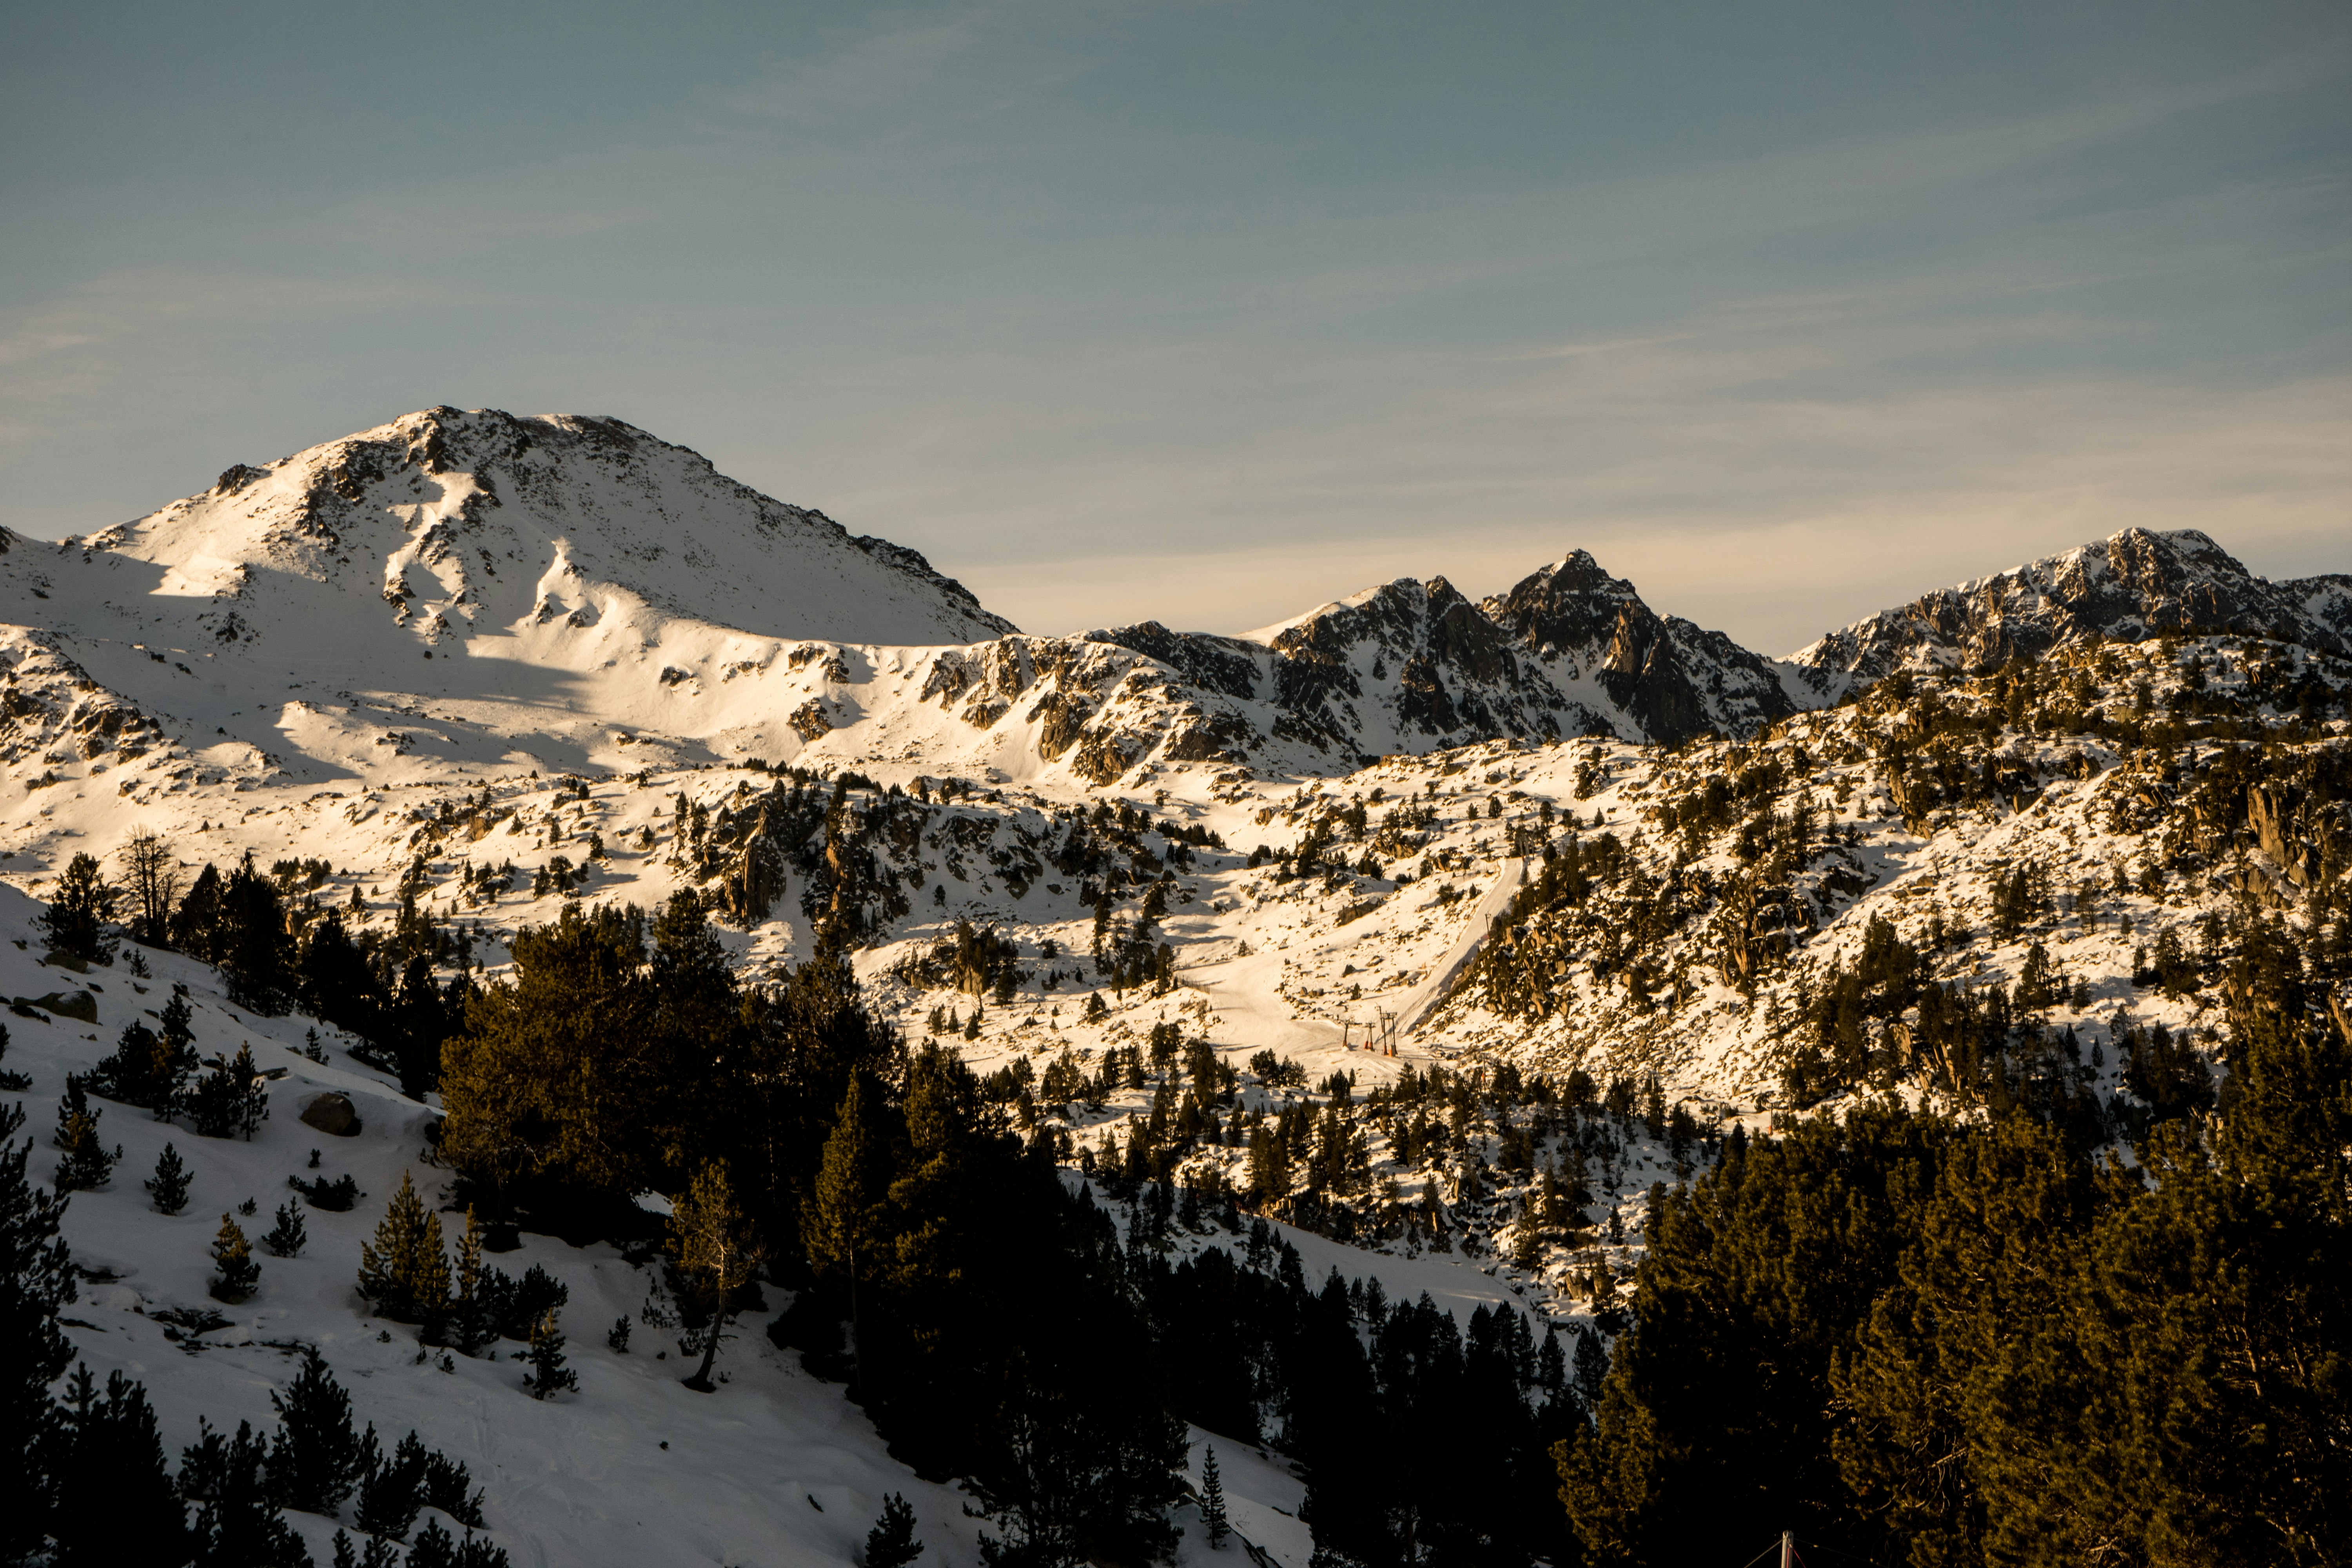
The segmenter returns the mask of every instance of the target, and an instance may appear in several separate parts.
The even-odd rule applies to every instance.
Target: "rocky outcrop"
[[[1491,739],[1545,742],[1584,733],[1671,743],[1708,732],[1746,734],[1798,707],[1775,666],[1721,635],[1650,610],[1629,583],[1610,575],[1580,550],[1484,602],[1474,603],[1444,579],[1397,579],[1246,639],[1173,632],[1155,622],[1082,635],[1146,654],[1197,686],[1263,709],[1268,739],[1300,742],[1340,757],[1427,750]]]
[[[1798,710],[1774,663],[1742,647],[1727,637],[1679,617],[1660,616],[1643,602],[1630,582],[1611,577],[1587,552],[1578,551],[1483,603],[1486,614],[1535,659],[1570,701],[1578,698],[1580,679],[1596,682],[1606,702],[1597,705],[1619,738],[1674,743],[1709,732],[1744,735]]]
[[[2352,578],[2336,574],[2274,584],[2254,575],[2208,536],[2197,531],[2157,531],[2126,528],[2103,542],[1927,595],[1827,636],[1790,658],[1809,670],[1874,679],[1901,668],[1981,670],[2082,639],[2137,639],[2166,634],[2252,634],[2339,655],[2352,652]]]

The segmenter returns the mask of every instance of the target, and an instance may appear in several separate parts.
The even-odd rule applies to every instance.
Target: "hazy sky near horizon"
[[[1393,4],[603,5],[92,4],[0,14],[0,523],[46,538],[120,522],[206,485],[230,462],[268,460],[433,404],[614,415],[696,449],[753,487],[920,550],[1029,630],[1141,620],[1237,632],[1397,575],[1444,575],[1476,595],[1582,546],[1650,600],[1772,653],[1912,595],[2135,525],[2203,528],[2266,575],[2352,570],[2352,12],[2340,4],[1545,5]]]

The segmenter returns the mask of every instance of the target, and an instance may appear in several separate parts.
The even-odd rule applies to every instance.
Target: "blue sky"
[[[2266,574],[2352,569],[2352,24],[2342,5],[1552,5],[1319,4],[890,5],[108,5],[0,12],[0,523],[47,538],[112,524],[204,486],[230,462],[265,460],[434,403],[614,414],[703,452],[738,479],[924,551],[1027,628],[1049,632],[1139,618],[1236,631],[1408,573],[1486,593],[1580,545],[1673,611],[1775,652],[1912,594],[2137,524],[2203,527]]]

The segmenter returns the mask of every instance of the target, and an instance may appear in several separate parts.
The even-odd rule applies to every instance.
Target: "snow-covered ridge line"
[[[2205,533],[2193,529],[2159,532],[2129,527],[2110,538],[1937,592],[1829,635],[1789,656],[1789,662],[1812,674],[1874,679],[1900,668],[1989,668],[2014,658],[2033,658],[2069,642],[2104,637],[2132,641],[2159,634],[2252,633],[2339,655],[2352,653],[2352,576],[2332,574],[2273,584],[2255,576]]]

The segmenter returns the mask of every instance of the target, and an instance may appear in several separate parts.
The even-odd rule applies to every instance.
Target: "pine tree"
[[[409,1173],[404,1172],[401,1189],[391,1202],[372,1242],[363,1245],[358,1291],[394,1321],[423,1322],[437,1318],[446,1309],[449,1294],[449,1273],[438,1216],[427,1211],[415,1191]]]
[[[275,1211],[275,1224],[263,1238],[264,1245],[276,1256],[282,1258],[298,1256],[307,1242],[306,1227],[299,1204],[289,1199]]]
[[[77,853],[58,879],[48,907],[34,922],[46,937],[49,955],[81,963],[111,963],[117,942],[107,931],[121,893],[103,880],[99,861],[86,853]]]
[[[154,1110],[166,1103],[174,1086],[164,1079],[163,1041],[139,1020],[133,1020],[121,1030],[115,1051],[98,1064],[89,1081],[96,1092],[128,1104]]]
[[[180,1564],[191,1552],[184,1510],[168,1473],[155,1418],[142,1384],[131,1382],[119,1371],[111,1373],[102,1399],[87,1365],[78,1368],[59,1405],[47,1470],[55,1488],[50,1529],[55,1543],[52,1568],[107,1568],[124,1563]]]
[[[248,1241],[231,1215],[225,1212],[221,1217],[221,1226],[211,1250],[218,1278],[211,1285],[211,1294],[219,1300],[235,1303],[247,1299],[257,1286],[261,1267],[251,1257]]]
[[[661,1151],[672,1135],[653,1124],[671,1104],[682,1072],[672,1057],[677,1039],[654,1025],[655,990],[644,973],[643,919],[637,911],[607,907],[589,912],[568,901],[555,922],[516,937],[513,974],[468,998],[464,1026],[444,1044],[440,1089],[446,1110],[439,1149],[440,1157],[491,1194],[522,1176],[542,1177],[581,1192],[621,1196],[656,1184]]]
[[[268,1119],[269,1112],[266,1085],[252,1053],[249,1042],[242,1042],[230,1066],[232,1079],[238,1090],[237,1111],[238,1124],[247,1141],[250,1142],[260,1122]]]
[[[406,1568],[457,1568],[457,1561],[456,1541],[438,1521],[428,1520],[409,1552]]]
[[[1598,1405],[1608,1365],[1608,1354],[1601,1343],[1598,1331],[1588,1328],[1578,1332],[1573,1362],[1576,1387],[1589,1406]]]
[[[485,1527],[481,1509],[482,1492],[469,1489],[470,1479],[467,1467],[437,1452],[428,1453],[425,1465],[425,1502],[473,1530]]]
[[[269,1498],[264,1482],[265,1444],[242,1420],[234,1437],[226,1440],[200,1419],[200,1441],[183,1452],[179,1480],[182,1494],[202,1505],[194,1532],[197,1542],[196,1568],[313,1568],[306,1548]]]
[[[247,1126],[252,1062],[248,1052],[241,1053],[244,1074],[230,1061],[216,1058],[206,1071],[180,1097],[179,1105],[189,1114],[193,1127],[200,1136],[228,1140]]]
[[[100,1112],[85,1110],[72,1115],[60,1129],[58,1141],[65,1152],[55,1173],[55,1184],[60,1193],[98,1189],[109,1184],[112,1168],[121,1156],[121,1146],[109,1152],[98,1137],[97,1124]]]
[[[281,1506],[306,1512],[331,1515],[353,1489],[361,1469],[362,1446],[351,1425],[351,1401],[314,1347],[306,1352],[303,1368],[284,1395],[273,1391],[270,1399],[282,1422],[268,1457],[266,1472],[270,1496]]]
[[[885,1498],[883,1509],[865,1541],[864,1568],[908,1568],[919,1560],[924,1544],[913,1535],[916,1522],[914,1511],[900,1494],[895,1492]]]
[[[724,1163],[713,1161],[698,1170],[685,1196],[675,1205],[670,1223],[672,1250],[708,1312],[702,1364],[685,1384],[699,1392],[712,1392],[711,1372],[727,1321],[732,1314],[735,1294],[749,1281],[762,1258],[751,1238],[748,1220],[737,1205]]]
[[[257,870],[248,851],[219,890],[215,959],[227,981],[230,998],[266,1016],[282,1011],[296,981],[291,965],[293,942],[288,932],[284,900],[275,883]]]
[[[557,1313],[551,1309],[533,1327],[529,1346],[532,1370],[524,1385],[534,1398],[544,1400],[555,1393],[577,1388],[577,1375],[566,1367],[564,1352],[565,1341],[559,1330]]]
[[[482,1279],[484,1248],[482,1228],[475,1208],[470,1203],[466,1211],[465,1226],[457,1245],[455,1282],[458,1301],[470,1303],[478,1297]]]
[[[168,1142],[158,1161],[153,1177],[143,1185],[152,1196],[155,1209],[167,1215],[177,1215],[186,1207],[191,1179],[186,1166],[173,1145]]]
[[[68,1147],[68,1134],[71,1122],[77,1117],[89,1114],[87,1092],[87,1079],[82,1075],[68,1073],[65,1092],[58,1102],[56,1123],[50,1142],[53,1147],[64,1149]]]
[[[399,1549],[387,1541],[373,1537],[367,1538],[362,1550],[354,1554],[349,1536],[339,1529],[334,1538],[331,1568],[402,1568]]]
[[[24,1560],[40,1545],[44,1513],[39,1490],[37,1449],[53,1421],[48,1387],[70,1359],[73,1351],[58,1326],[62,1307],[78,1299],[68,1247],[58,1233],[67,1200],[36,1189],[26,1178],[31,1142],[13,1142],[25,1117],[21,1107],[0,1108],[0,1563]]]
[[[842,1267],[855,1274],[857,1252],[870,1249],[878,1223],[884,1177],[880,1165],[882,1152],[866,1124],[862,1076],[853,1076],[823,1150],[814,1199],[803,1210],[803,1243],[812,1262],[822,1268]]]
[[[187,1079],[197,1067],[197,1056],[194,1047],[193,1016],[184,984],[174,983],[172,996],[160,1015],[160,1032],[154,1076],[155,1109],[161,1118],[168,1122],[187,1109]]]
[[[355,1518],[358,1527],[372,1535],[404,1541],[424,1502],[424,1489],[428,1465],[428,1455],[414,1429],[403,1439],[389,1460],[380,1460],[373,1450],[373,1427],[362,1446],[366,1455]]]
[[[1208,1544],[1213,1550],[1223,1550],[1231,1533],[1219,1470],[1213,1447],[1207,1447],[1204,1458],[1200,1501],[1200,1511]]]
[[[500,1335],[499,1315],[506,1299],[507,1276],[485,1266],[483,1230],[475,1208],[469,1205],[457,1250],[457,1262],[454,1277],[456,1297],[437,1331],[439,1340],[471,1356]]]

